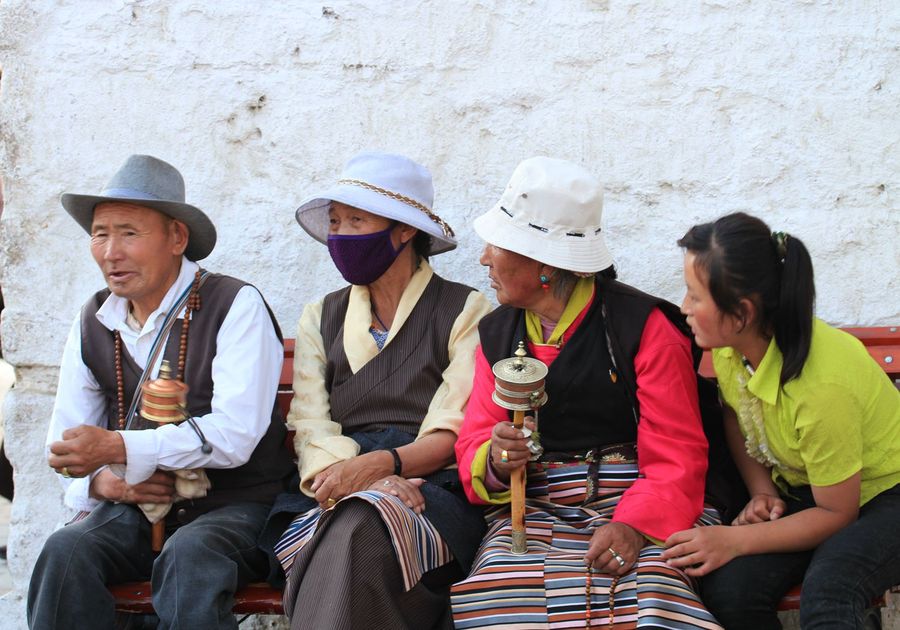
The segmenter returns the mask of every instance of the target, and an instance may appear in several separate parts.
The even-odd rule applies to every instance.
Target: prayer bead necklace
[[[183,380],[184,371],[186,356],[187,343],[192,311],[199,310],[201,305],[199,291],[201,276],[201,272],[199,268],[195,275],[191,290],[186,306],[179,346],[179,355],[176,375],[174,380]]]
[[[121,347],[122,343],[119,331],[114,331],[115,347],[115,362],[117,390],[117,405],[118,419],[117,424],[119,430],[124,430],[125,426],[124,391],[124,383],[122,363],[122,354]]]

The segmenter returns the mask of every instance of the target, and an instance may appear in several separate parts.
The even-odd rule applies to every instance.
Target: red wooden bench
[[[900,378],[900,329],[896,327],[855,327],[843,329],[860,339],[885,372],[897,383]],[[271,588],[267,583],[253,583],[235,593],[234,613],[239,615],[262,614],[283,614],[281,591]],[[148,614],[153,612],[150,582],[141,582],[111,586],[110,589],[115,598],[117,611]],[[278,403],[286,417],[292,396],[292,370],[294,354],[294,339],[286,339],[284,351],[285,357],[277,397]],[[800,584],[785,596],[777,608],[782,611],[799,609],[801,589]],[[701,362],[700,373],[708,377],[714,377],[710,356],[706,351]],[[884,606],[885,601],[882,596],[872,606]],[[893,592],[900,592],[900,587],[894,587]]]

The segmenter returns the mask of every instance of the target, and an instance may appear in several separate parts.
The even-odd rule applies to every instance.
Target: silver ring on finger
[[[620,567],[624,567],[626,563],[623,557],[615,551],[612,547],[608,547],[608,550],[612,556],[618,563]]]
[[[391,481],[389,480],[385,480],[382,485],[388,487],[392,485]]]

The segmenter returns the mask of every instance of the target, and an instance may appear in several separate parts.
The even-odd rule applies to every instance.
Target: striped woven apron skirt
[[[375,491],[360,491],[343,498],[332,508],[324,511],[318,507],[296,516],[275,546],[275,553],[290,581],[294,561],[322,524],[334,515],[337,508],[343,501],[362,500],[374,506],[387,527],[402,574],[405,590],[411,590],[425,573],[442,566],[453,560],[452,552],[433,524],[410,508],[399,497]]]
[[[489,529],[467,578],[453,586],[451,595],[454,623],[458,629],[489,628],[515,628],[519,630],[554,628],[614,627],[619,628],[722,629],[700,601],[691,578],[659,559],[664,548],[647,543],[630,573],[617,578],[588,570],[583,563],[594,530],[610,522],[622,495],[638,477],[637,461],[630,456],[581,459],[555,458],[550,454],[528,465],[526,495],[526,526],[528,550],[523,556],[510,554],[511,528],[509,505],[498,506],[486,513]],[[701,516],[696,525],[719,524],[718,513],[710,507]]]

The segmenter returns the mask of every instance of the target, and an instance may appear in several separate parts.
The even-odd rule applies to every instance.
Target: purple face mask
[[[329,235],[327,241],[328,249],[334,263],[346,281],[355,285],[369,285],[384,274],[407,244],[402,243],[399,249],[394,249],[390,236],[393,226],[382,231],[361,235]]]

